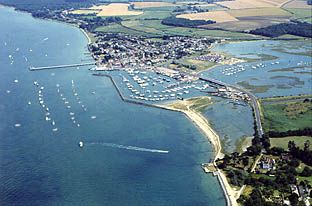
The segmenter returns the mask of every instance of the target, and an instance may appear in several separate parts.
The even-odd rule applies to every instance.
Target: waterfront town
[[[281,103],[284,108],[276,113],[292,116],[288,120],[283,119],[283,124],[297,120],[304,119],[303,123],[312,120],[305,117],[311,110],[311,96],[298,96],[266,97],[270,100],[263,100],[260,96],[273,88],[276,81],[279,80],[278,89],[290,89],[304,85],[306,80],[295,77],[288,77],[283,74],[273,76],[274,72],[293,72],[299,75],[310,74],[311,61],[300,57],[306,55],[303,48],[288,50],[276,45],[277,39],[270,40],[252,36],[244,42],[246,50],[237,55],[232,54],[227,50],[215,49],[229,44],[237,44],[244,41],[242,36],[232,42],[231,37],[203,35],[197,35],[193,24],[196,20],[181,20],[189,26],[184,27],[178,22],[176,29],[185,33],[169,34],[159,28],[154,28],[158,33],[151,36],[137,35],[147,32],[131,27],[132,23],[140,28],[146,26],[146,22],[158,20],[161,26],[165,26],[161,20],[166,17],[129,19],[118,16],[101,17],[89,11],[95,11],[84,7],[74,8],[44,9],[32,13],[34,17],[51,19],[71,24],[79,28],[88,39],[88,45],[84,47],[85,51],[83,58],[71,64],[47,65],[28,65],[29,71],[71,68],[78,74],[80,67],[90,66],[85,71],[88,78],[102,82],[110,81],[123,102],[179,112],[188,117],[207,138],[212,146],[214,156],[197,162],[197,169],[201,165],[204,172],[213,174],[220,184],[227,205],[296,205],[310,205],[312,196],[311,181],[311,151],[310,147],[311,131],[310,127],[303,126],[297,128],[287,125],[284,131],[274,131],[277,127],[268,129],[270,124],[280,117],[268,118],[268,107]],[[83,129],[83,115],[95,122],[109,116],[111,105],[101,108],[108,98],[93,108],[85,103],[92,105],[94,99],[98,100],[104,96],[103,85],[94,85],[87,89],[86,96],[79,96],[77,90],[84,86],[78,83],[75,78],[70,76],[71,84],[67,82],[57,83],[55,90],[62,105],[62,109],[68,110],[67,120],[78,129]],[[240,139],[229,137],[230,144],[237,144],[232,152],[227,151],[228,140],[204,113],[215,108],[219,101],[225,102],[224,107],[233,107],[229,110],[223,109],[226,113],[223,120],[232,126],[231,115],[240,116],[241,108],[249,109],[251,119],[238,118],[241,126],[240,130],[251,121],[252,133],[248,134],[244,131]],[[46,122],[50,122],[54,136],[62,132],[62,125],[50,115],[52,104],[47,107],[49,96],[49,86],[33,81]],[[128,145],[98,142],[91,143],[80,137],[75,137],[74,141],[81,153],[93,145],[130,150],[169,154],[169,149],[151,149],[142,147],[135,142]],[[210,11],[204,8],[195,12],[196,6],[189,6],[186,10],[182,5],[171,12],[171,20],[177,20],[174,15]],[[252,46],[245,43],[256,42],[254,38],[263,40],[265,46],[255,45],[255,51],[248,52]],[[283,139],[283,137],[293,138],[284,145],[274,144],[274,139]],[[142,11],[131,4],[128,9],[135,13]],[[23,129],[24,125],[17,122],[13,129]],[[265,54],[264,50],[270,47],[276,52]],[[9,54],[10,66],[14,65],[13,57]],[[86,14],[74,13],[79,9],[85,10]],[[285,79],[290,82],[286,88],[282,83]],[[267,85],[261,85],[262,79],[267,79]],[[73,43],[67,40],[63,45],[69,46]],[[69,84],[71,94],[65,96]],[[109,31],[112,25],[116,26],[116,31]],[[246,75],[246,81],[241,81],[240,76]],[[28,101],[27,107],[37,106]],[[207,71],[211,69],[219,72],[213,74]],[[94,111],[100,107],[104,114]],[[79,107],[79,112],[74,111],[75,105]],[[291,57],[279,56],[280,52]],[[47,43],[48,36],[41,41]],[[52,72],[50,77],[59,76]],[[247,80],[260,81],[258,84]],[[18,85],[17,77],[13,82]],[[12,90],[6,90],[7,96]],[[68,101],[72,95],[74,100]],[[7,46],[8,39],[3,43]],[[33,46],[28,52],[33,52]],[[268,77],[262,77],[265,72]],[[294,54],[301,58],[296,59]],[[299,106],[294,108],[293,103]],[[18,46],[15,51],[20,51]],[[114,139],[108,142],[118,141]]]
[[[179,37],[180,36],[172,37],[166,37],[161,40],[163,41],[157,41],[128,35],[118,34],[97,34],[97,41],[89,46],[95,60],[106,67],[118,66],[119,67],[127,67],[132,66],[141,67],[152,66],[169,61],[180,59],[185,56],[204,51],[208,49],[214,41],[207,38],[201,38]],[[210,60],[218,61],[220,57],[211,56]]]

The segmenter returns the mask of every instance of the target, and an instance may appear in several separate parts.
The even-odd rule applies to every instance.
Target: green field
[[[290,8],[288,9],[287,10],[292,13],[292,18],[300,21],[305,22],[312,23],[312,11],[309,9],[292,8],[291,10]]]
[[[312,141],[312,137],[308,136],[289,136],[291,137],[275,138],[270,138],[271,147],[280,147],[286,150],[288,149],[288,142],[290,141],[294,141],[296,145],[302,148],[304,147],[304,143],[308,140],[310,140],[311,143]]]
[[[123,33],[133,35],[141,35],[147,37],[154,37],[158,36],[161,37],[165,35],[178,35],[185,36],[206,37],[217,38],[224,39],[222,38],[241,39],[249,39],[259,38],[261,37],[245,33],[225,31],[219,30],[211,30],[196,28],[179,27],[163,25],[161,22],[163,19],[173,15],[173,11],[175,7],[152,7],[150,8],[143,8],[141,9],[144,13],[140,15],[128,16],[120,16],[123,20],[120,25],[116,24],[112,24],[107,26],[103,26],[96,29],[96,31],[108,32],[115,33]],[[89,16],[86,18],[94,18],[94,16]]]
[[[123,17],[124,20],[141,20],[156,19],[160,20],[165,18],[171,16],[171,11],[156,11],[158,12],[152,11],[145,11],[144,9],[144,13],[140,15],[127,17]]]
[[[312,126],[312,103],[310,102],[304,103],[301,99],[301,101],[282,102],[267,104],[262,104],[263,111],[264,115],[264,129],[267,133],[267,131],[271,131],[284,132],[290,130],[296,130],[306,128]]]
[[[265,103],[274,102],[286,101],[291,100],[298,100],[298,102],[301,98],[301,100],[307,98],[312,98],[312,94],[305,94],[307,95],[291,96],[286,96],[278,97],[274,97],[264,98],[260,100],[265,104]],[[282,69],[279,70],[282,71]],[[272,69],[271,71],[273,71]],[[279,71],[278,69],[277,71]]]
[[[118,24],[114,23],[116,24],[111,24],[107,26],[98,27],[96,30],[97,31],[105,33],[120,33],[127,34],[135,36],[141,36],[152,37],[153,35],[149,33],[142,31],[138,31],[131,29],[125,27],[119,24]]]

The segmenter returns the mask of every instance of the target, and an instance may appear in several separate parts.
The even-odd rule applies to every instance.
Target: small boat
[[[84,145],[85,144],[81,141],[80,140],[79,144],[78,144],[81,149]]]
[[[91,119],[96,119],[96,116],[91,116]]]
[[[14,81],[14,83],[18,83],[19,82],[16,78]]]
[[[53,128],[52,131],[54,132],[58,131],[58,128]]]
[[[20,127],[22,125],[18,123],[13,126],[17,127]]]
[[[55,121],[52,121],[52,125],[54,126],[55,125]]]

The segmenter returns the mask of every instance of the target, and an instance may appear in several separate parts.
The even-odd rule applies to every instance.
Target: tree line
[[[250,31],[251,34],[266,36],[271,37],[278,37],[287,34],[305,37],[312,37],[312,24],[306,22],[292,21],[288,23],[283,23],[275,25],[273,25],[263,28],[261,28]]]
[[[272,131],[267,132],[265,135],[266,136],[276,138],[280,138],[290,136],[312,136],[312,128],[305,128],[303,129],[293,130],[289,130],[284,132]]]
[[[161,23],[167,25],[171,26],[184,27],[192,27],[190,28],[196,27],[201,25],[212,24],[217,22],[210,20],[193,20],[182,18],[178,18],[175,16],[171,16],[164,19],[163,19]]]

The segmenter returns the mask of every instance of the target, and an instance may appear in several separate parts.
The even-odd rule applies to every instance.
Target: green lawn
[[[294,141],[296,145],[300,147],[301,148],[303,148],[305,142],[309,139],[312,144],[312,137],[308,136],[289,136],[291,137],[275,138],[270,138],[271,147],[280,147],[286,150],[288,149],[288,142],[290,141]]]
[[[265,131],[273,131],[282,132],[290,130],[296,130],[306,128],[312,126],[312,103],[308,102],[309,103],[304,103],[301,101],[295,102],[286,102],[267,104],[262,104],[263,111],[264,115],[264,127]]]

